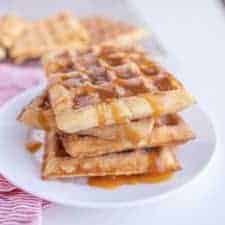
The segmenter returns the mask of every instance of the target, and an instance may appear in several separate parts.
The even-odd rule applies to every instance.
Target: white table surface
[[[225,8],[223,9],[219,1],[207,0],[172,0],[168,1],[162,0],[132,0],[136,5],[142,14],[151,25],[152,28],[160,38],[167,50],[174,55],[182,73],[177,76],[185,83],[185,86],[197,97],[198,101],[208,114],[212,117],[217,133],[218,142],[216,153],[207,170],[199,177],[190,184],[184,187],[175,194],[170,195],[168,198],[156,203],[134,208],[113,210],[104,210],[82,209],[55,205],[44,211],[43,220],[43,225],[87,225],[91,224],[96,225],[134,225],[139,224],[143,225],[147,224],[168,225],[187,225],[191,224],[204,225],[224,224],[225,218],[224,208],[225,206],[225,196],[224,192],[225,182],[225,150],[223,145],[225,138]],[[204,151],[204,149],[199,149],[199,151]]]

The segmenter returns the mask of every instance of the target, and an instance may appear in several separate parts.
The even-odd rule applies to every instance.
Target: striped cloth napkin
[[[42,220],[42,210],[50,204],[46,201],[34,196],[19,189],[7,181],[4,177],[0,175],[0,225],[40,225]],[[42,79],[43,75],[40,68],[29,65],[25,67],[12,65],[7,63],[0,63],[0,106],[5,102],[12,97],[28,88],[37,84]]]

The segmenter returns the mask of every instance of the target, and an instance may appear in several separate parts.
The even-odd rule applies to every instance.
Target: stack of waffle
[[[174,77],[153,60],[141,48],[107,44],[80,51],[63,50],[48,55],[43,61],[48,81],[48,85],[41,95],[34,99],[30,104],[25,107],[17,119],[29,126],[45,130],[46,134],[42,171],[42,175],[44,179],[80,176],[95,176],[145,174],[160,174],[181,169],[180,165],[176,158],[176,147],[194,138],[193,132],[177,113],[193,104],[194,99]]]
[[[133,42],[142,38],[146,33],[140,28],[135,27],[122,22],[115,21],[101,17],[94,16],[83,18],[80,20],[74,16],[69,12],[60,12],[52,16],[36,21],[27,21],[21,18],[11,15],[0,17],[0,59],[5,58],[8,54],[8,57],[17,63],[22,63],[27,60],[40,58],[41,56],[50,51],[58,49],[82,49],[88,46],[105,42],[109,43],[114,42],[124,43]]]

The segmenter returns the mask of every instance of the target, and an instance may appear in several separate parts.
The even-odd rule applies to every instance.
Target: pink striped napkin
[[[19,189],[7,181],[4,177],[0,175],[0,224],[3,225],[40,225],[42,220],[42,209],[49,205],[49,202],[46,201],[34,196]],[[37,84],[42,79],[43,75],[41,70],[37,66],[35,67],[31,65],[26,66],[17,66],[5,63],[1,63],[0,66],[0,106],[10,98],[30,87]]]

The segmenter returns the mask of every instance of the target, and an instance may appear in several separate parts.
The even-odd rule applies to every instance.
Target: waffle
[[[45,19],[38,21],[36,21],[27,26],[24,32],[19,35],[13,45],[9,52],[11,58],[17,63],[21,63],[26,60],[39,58],[48,51],[57,49],[66,48],[72,48],[79,49],[84,47],[89,42],[89,38],[87,32],[79,22],[70,13],[66,12],[61,12],[57,14]]]
[[[6,15],[1,17],[0,18],[0,46],[3,46],[1,47],[6,49],[10,48],[12,46],[14,42],[18,37],[24,30],[28,23],[28,22],[21,18],[14,15]]]
[[[173,143],[184,143],[189,140],[194,138],[194,134],[190,128],[179,116],[174,114],[175,115],[168,115],[160,118],[156,120],[154,127],[151,129],[153,124],[151,120],[147,120],[136,122],[137,124],[132,126],[131,124],[127,125],[114,126],[101,128],[97,128],[89,131],[84,131],[82,135],[78,134],[66,135],[68,134],[59,135],[64,147],[66,152],[73,157],[91,157],[110,153],[123,151],[128,149],[139,148],[147,148],[154,147],[165,146],[169,145]],[[110,140],[110,136],[116,138]]]
[[[48,91],[51,106],[54,112],[58,129],[66,133],[73,133],[95,127],[116,124],[126,123],[129,121],[151,116],[159,116],[179,111],[191,105],[194,101],[193,97],[183,88],[182,84],[160,66],[145,55],[145,53],[134,47],[121,46],[115,45],[105,45],[100,47],[94,47],[83,52],[77,52],[66,51],[48,56],[44,61],[44,66],[50,82]]]
[[[45,130],[47,131],[51,129],[55,129],[56,125],[55,124],[55,120],[54,115],[50,106],[48,99],[47,91],[43,91],[42,95],[38,96],[35,98],[26,106],[24,108],[20,113],[17,118],[17,120],[30,127],[33,128]]]
[[[87,17],[80,19],[81,24],[85,27],[91,38],[91,44],[94,45],[101,43],[124,43],[129,44],[127,43],[132,43],[143,38],[147,36],[147,32],[144,30],[123,22],[119,21],[112,20],[108,18],[104,17],[96,16],[89,16],[91,17]]]
[[[51,132],[47,134],[44,159],[42,170],[42,175],[43,179],[58,178],[72,177],[81,176],[95,176],[118,175],[143,174],[145,173],[156,174],[164,173],[179,170],[180,166],[174,155],[173,151],[175,147],[171,147],[147,149],[139,149],[131,151],[120,153],[115,153],[96,157],[79,159],[73,158],[66,154],[60,141],[55,132]]]
[[[48,99],[47,91],[44,91],[43,95],[38,96],[34,99],[25,107],[24,108],[19,115],[18,114],[17,120],[29,127],[43,130],[47,131],[52,130],[57,130],[54,114],[50,106]],[[94,136],[93,132],[94,134],[98,136],[102,135],[102,129],[104,129],[104,133],[105,137],[107,135],[106,139],[113,138],[113,136],[115,140],[115,133],[119,131],[123,126],[124,125],[120,125],[116,126],[110,126],[99,129],[97,128],[87,130],[79,132],[80,135],[87,135],[92,134],[89,136]],[[136,121],[131,121],[130,124],[133,129],[135,129],[135,132],[141,133],[144,129],[145,132],[150,130],[153,124],[153,120],[149,118],[144,119]],[[111,131],[114,130],[114,132]]]

